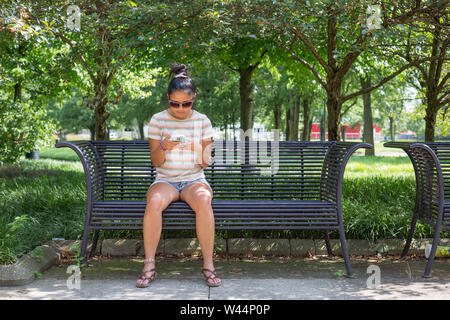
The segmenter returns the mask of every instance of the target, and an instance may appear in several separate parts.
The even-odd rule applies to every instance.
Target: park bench
[[[395,148],[400,148],[406,152],[410,159],[414,168],[416,183],[416,192],[415,207],[410,229],[404,249],[402,253],[402,258],[406,255],[409,249],[418,219],[434,228],[434,236],[431,250],[425,270],[424,277],[428,278],[430,275],[441,231],[444,230],[450,230],[450,142],[442,142],[438,143],[430,142],[425,143],[411,142],[387,142],[383,146]]]
[[[212,159],[209,167],[204,169],[205,175],[214,192],[212,203],[215,218],[216,230],[290,230],[299,229],[324,230],[327,253],[332,254],[328,231],[335,230],[339,232],[342,251],[348,275],[352,275],[344,230],[342,211],[342,184],[346,163],[353,152],[359,148],[371,148],[371,145],[362,143],[327,142],[263,141],[214,141],[212,147]],[[94,231],[91,253],[95,251],[100,229],[142,229],[142,222],[146,204],[146,193],[155,176],[155,168],[151,166],[149,142],[145,139],[131,141],[84,141],[60,142],[56,144],[56,148],[69,147],[76,152],[83,165],[87,190],[86,216],[80,256],[85,257],[90,230]],[[195,229],[195,212],[184,202],[172,202],[163,212],[163,229]]]

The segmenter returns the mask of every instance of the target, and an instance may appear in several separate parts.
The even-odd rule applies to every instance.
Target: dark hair
[[[175,77],[170,81],[168,88],[168,93],[169,97],[173,91],[183,90],[181,91],[189,90],[191,95],[194,95],[196,92],[196,87],[193,81],[187,74],[187,70],[186,65],[182,64],[173,63],[171,66],[171,70],[169,74],[169,78],[173,73]]]

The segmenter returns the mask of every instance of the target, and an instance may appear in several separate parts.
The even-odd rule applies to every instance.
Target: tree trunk
[[[340,127],[342,103],[341,99],[341,87],[343,78],[346,73],[341,73],[338,75],[339,68],[338,63],[334,56],[337,48],[337,19],[335,10],[330,6],[327,11],[328,18],[327,35],[327,53],[328,57],[327,62],[329,69],[327,73],[327,101],[328,121],[327,125],[328,129],[328,141],[340,141]]]
[[[96,140],[109,140],[109,132],[107,132],[107,124],[106,120],[108,119],[110,114],[106,107],[108,103],[108,89],[114,74],[111,58],[111,46],[110,31],[103,25],[101,23],[97,31],[97,55],[94,57],[97,68],[96,75],[94,82],[94,110],[96,125]],[[100,18],[102,22],[108,20],[107,10],[102,2],[96,0],[96,5],[100,11]]]
[[[298,137],[299,129],[298,131],[299,119],[299,112],[300,96],[293,93],[290,93],[290,99],[289,108],[287,111],[287,120],[286,125],[287,123],[286,134],[286,141],[298,141]]]
[[[290,131],[291,117],[290,106],[289,106],[286,112],[286,121],[285,136],[285,140],[288,141],[290,140]]]
[[[276,141],[279,141],[280,139],[281,119],[282,105],[278,103],[276,103],[274,108],[273,108],[275,123],[275,128],[274,135],[273,139]]]
[[[310,116],[308,123],[306,139],[307,141],[311,141],[312,124],[312,122],[313,118],[311,117]]]
[[[341,136],[343,141],[345,142],[346,140],[346,133],[347,127],[345,126],[341,126]]]
[[[253,91],[253,85],[251,80],[254,69],[253,67],[239,69],[240,77],[240,122],[241,128],[244,133],[249,129],[253,129],[253,116],[252,118],[253,110],[253,101],[252,97]],[[249,136],[244,139],[249,141]]]
[[[445,68],[444,59],[448,59],[448,54],[446,54],[449,41],[442,41],[441,28],[442,27],[436,26],[433,32],[433,39],[431,53],[433,57],[439,56],[439,59],[431,61],[429,67],[420,69],[423,75],[425,82],[422,88],[426,96],[425,133],[425,142],[433,142],[435,139],[435,129],[437,117],[440,108],[444,106],[445,102],[439,100],[439,96],[440,94],[443,100],[449,94],[448,85],[444,83],[449,80],[447,79],[448,73],[443,75],[442,71],[449,71]],[[444,82],[440,82],[442,78]]]
[[[107,101],[107,97],[108,83],[105,72],[99,77],[97,77],[97,80],[94,86],[94,95],[95,93],[94,102],[94,110],[96,125],[95,131],[96,133],[96,140],[107,140],[107,125],[106,121],[108,118],[110,113],[106,110]]]
[[[341,113],[342,103],[338,99],[340,85],[327,92],[327,103],[328,121],[327,125],[328,133],[328,141],[340,141],[340,131]]]
[[[438,97],[441,91],[445,91],[447,86],[441,86],[441,90],[438,89],[440,85],[439,82],[441,78],[442,70],[447,70],[441,66],[445,65],[442,60],[449,56],[447,55],[440,54],[441,59],[437,60],[431,61],[428,71],[428,75],[425,75],[426,82],[425,83],[426,88],[424,88],[426,93],[426,103],[425,130],[425,142],[433,142],[435,139],[435,129],[436,121],[439,110],[442,105],[440,105]],[[433,33],[433,37],[432,56],[438,56],[440,52],[445,52],[447,48],[447,44],[444,45],[441,39],[441,31],[439,27],[436,27]]]
[[[18,81],[14,86],[14,102],[18,101],[20,104],[22,101],[22,81]],[[22,68],[21,63],[22,65],[21,58],[25,56],[25,45],[21,42],[20,35],[18,39],[17,37],[18,47],[18,57],[19,59],[18,68]]]
[[[312,99],[308,97],[309,98],[305,98],[302,100],[303,114],[303,125],[302,138],[301,136],[302,141],[308,141],[310,140],[311,126],[311,120],[312,122],[311,115],[311,103]]]
[[[292,141],[298,141],[299,137],[299,116],[300,100],[301,98],[298,94],[293,96],[295,97],[293,104],[292,116],[293,114],[292,120],[292,124],[291,128],[292,132]]]
[[[327,125],[328,133],[328,141],[340,141],[340,134],[341,112],[342,108],[341,91],[344,74],[338,74],[337,62],[334,58],[333,53],[329,51],[336,48],[336,24],[335,17],[329,19],[328,42],[328,63],[331,70],[327,75],[327,103],[328,121]]]
[[[389,125],[390,129],[391,141],[395,141],[395,125],[394,120],[395,120],[393,116],[391,114],[389,117]]]
[[[92,125],[88,127],[90,128],[88,128],[90,132],[90,140],[95,140],[95,124]]]
[[[140,123],[139,125],[138,123],[139,136],[141,140],[144,140],[145,139],[144,130],[144,123]]]
[[[22,86],[20,82],[14,85],[14,102],[18,101],[19,103],[22,102]]]
[[[323,107],[323,112],[321,117],[320,134],[320,139],[322,142],[326,140],[326,103],[327,102],[323,101],[324,106]]]
[[[280,129],[281,121],[281,104],[276,104],[274,108],[273,109],[275,124],[275,129]]]
[[[364,107],[363,116],[364,121],[363,134],[363,142],[368,143],[373,145],[373,149],[365,149],[365,156],[375,156],[375,149],[373,129],[373,121],[371,105],[371,93],[369,92],[364,94],[363,95],[363,103]],[[371,88],[371,79],[369,75],[366,75],[366,78],[360,76],[361,89]]]
[[[224,128],[224,140],[228,140],[228,118],[226,117],[224,117],[224,124],[223,122]]]
[[[109,116],[109,112],[106,109],[106,103],[104,102],[100,102],[96,104],[95,109],[96,128],[95,129],[96,136],[96,140],[107,140],[107,126],[106,121]]]
[[[427,99],[427,104],[425,120],[425,141],[428,142],[434,142],[435,138],[435,128],[438,111],[439,110],[437,101],[434,99]]]

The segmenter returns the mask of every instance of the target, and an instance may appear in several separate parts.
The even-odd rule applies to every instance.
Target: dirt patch
[[[273,255],[251,254],[230,254],[216,253],[213,257],[214,261],[275,261],[286,262],[299,259],[307,259],[320,261],[324,260],[331,261],[344,259],[341,255],[335,255],[331,256],[325,255]],[[401,258],[401,255],[385,254],[379,254],[375,255],[350,255],[350,259],[360,261],[368,260],[373,261],[396,261],[400,260],[407,261],[426,261],[427,259],[422,255],[411,254]],[[183,259],[185,261],[197,261],[202,260],[201,254],[160,254],[155,255],[158,261],[167,261]],[[100,261],[98,260],[106,261],[126,257],[126,256],[116,257],[96,255],[91,256],[88,261]],[[72,253],[67,252],[62,262],[70,263],[74,257]],[[144,259],[144,256],[128,256],[131,259]]]

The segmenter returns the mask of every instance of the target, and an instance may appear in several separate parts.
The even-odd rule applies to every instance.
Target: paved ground
[[[88,267],[83,270],[78,290],[75,281],[69,281],[74,288],[68,288],[68,279],[76,274],[67,273],[68,263],[50,268],[38,279],[27,285],[18,287],[0,287],[0,300],[29,299],[109,299],[132,300],[138,299],[161,300],[256,300],[273,299],[277,300],[310,299],[356,300],[379,299],[450,299],[450,259],[436,259],[431,280],[422,277],[426,261],[422,258],[413,258],[404,260],[388,258],[378,259],[351,258],[354,274],[353,278],[344,277],[345,267],[342,258],[315,257],[311,258],[254,258],[250,259],[233,257],[216,259],[216,268],[223,281],[222,287],[208,289],[200,272],[202,265],[200,258],[158,257],[156,279],[148,288],[140,289],[135,287],[135,282],[142,267],[142,257],[107,258],[98,257],[88,260]],[[378,266],[380,271],[379,284],[376,274],[368,266]]]

